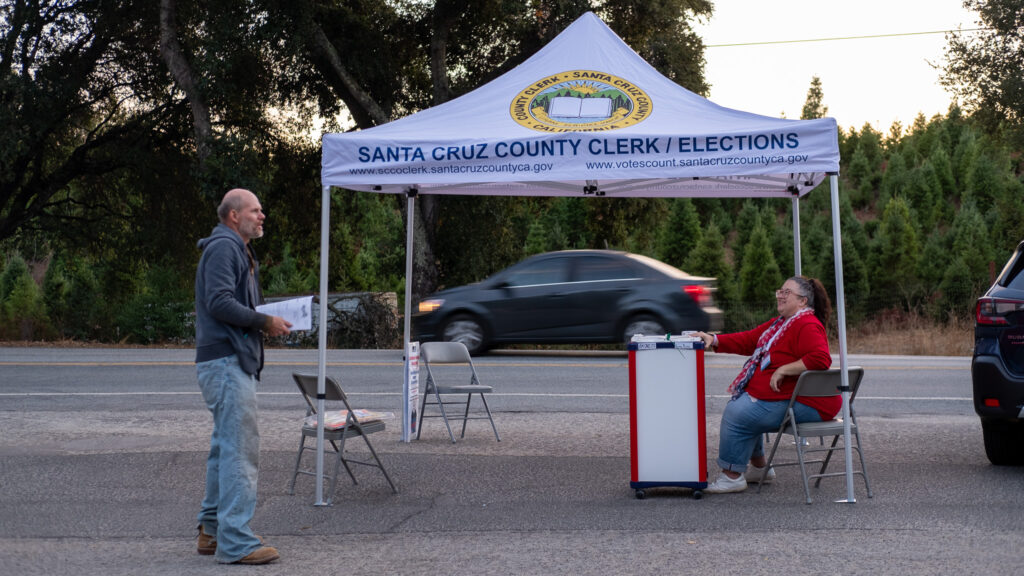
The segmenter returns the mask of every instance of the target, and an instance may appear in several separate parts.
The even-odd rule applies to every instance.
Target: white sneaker
[[[759,483],[765,467],[759,467],[752,465],[749,465],[745,475],[747,482]],[[770,483],[776,478],[776,474],[774,468],[770,467],[764,481],[765,484]]]
[[[716,480],[705,488],[702,492],[713,494],[717,494],[741,492],[747,489],[747,479],[742,474],[734,479],[729,477],[725,474],[721,473]]]

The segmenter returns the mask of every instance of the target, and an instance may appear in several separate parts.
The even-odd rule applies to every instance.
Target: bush
[[[189,320],[194,307],[194,302],[186,290],[178,286],[178,275],[171,267],[157,266],[147,271],[143,290],[131,298],[117,319],[121,340],[149,344],[160,342],[182,342],[192,337],[192,327]]]

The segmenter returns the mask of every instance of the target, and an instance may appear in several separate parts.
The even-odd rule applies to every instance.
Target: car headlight
[[[420,302],[418,306],[418,311],[421,313],[428,313],[433,312],[440,308],[444,303],[444,299],[428,299]]]

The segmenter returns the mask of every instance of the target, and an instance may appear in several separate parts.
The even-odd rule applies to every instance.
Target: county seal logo
[[[515,122],[527,128],[542,132],[580,132],[613,130],[633,125],[645,120],[652,112],[653,102],[643,89],[624,79],[604,72],[588,70],[573,70],[552,75],[535,82],[516,95],[511,104],[510,113]]]

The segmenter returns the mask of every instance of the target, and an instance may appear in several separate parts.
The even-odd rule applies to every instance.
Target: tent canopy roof
[[[584,194],[630,197],[642,196],[787,197],[806,194],[839,166],[837,123],[831,118],[801,121],[767,117],[722,107],[679,86],[655,70],[590,11],[526,61],[495,80],[459,98],[381,126],[323,137],[322,184],[358,190],[399,193],[415,187],[422,193],[449,194],[565,196]]]

